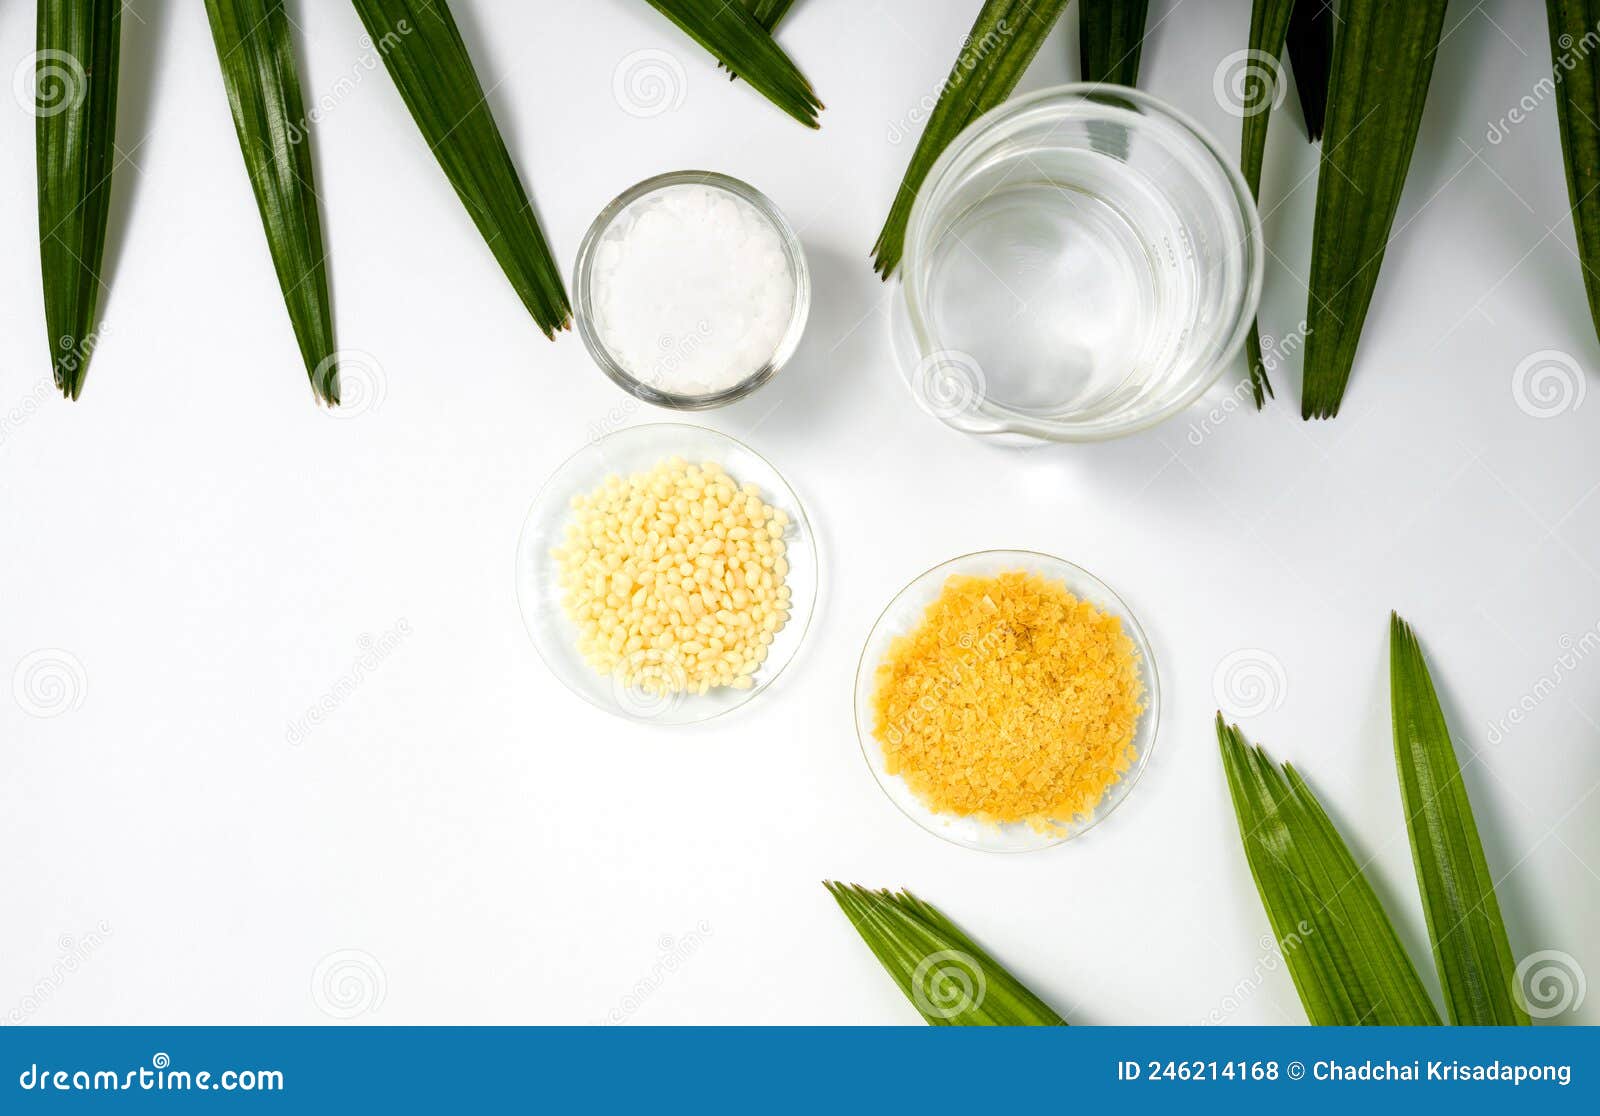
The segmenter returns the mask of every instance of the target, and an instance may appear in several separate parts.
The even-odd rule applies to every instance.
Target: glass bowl
[[[1023,550],[991,550],[968,554],[943,563],[918,576],[891,600],[868,635],[856,673],[854,705],[857,731],[864,758],[883,791],[894,805],[929,833],[966,848],[992,852],[1024,852],[1050,847],[1081,835],[1108,816],[1130,794],[1148,762],[1155,742],[1160,706],[1160,692],[1155,660],[1146,636],[1128,606],[1103,582],[1076,565],[1046,554]],[[1146,704],[1134,731],[1135,758],[1128,771],[1106,791],[1092,814],[1082,819],[1053,819],[1060,831],[1043,833],[1022,822],[1002,824],[933,811],[920,800],[901,776],[887,773],[882,749],[873,732],[872,698],[876,672],[893,639],[914,630],[951,575],[993,576],[1010,570],[1036,573],[1063,584],[1073,595],[1118,618],[1135,647]]]
[[[704,410],[722,406],[747,396],[772,379],[794,353],[804,329],[810,306],[810,274],[801,243],[785,217],[765,195],[743,181],[711,171],[687,170],[654,176],[626,190],[603,209],[585,234],[578,251],[574,277],[574,305],[578,331],[592,358],[612,381],[639,400],[661,407],[686,411]],[[720,188],[750,204],[771,223],[779,235],[795,289],[788,326],[772,356],[731,388],[707,394],[682,394],[666,391],[630,372],[607,350],[596,324],[592,282],[597,250],[607,231],[631,206],[653,192],[689,184]],[[658,369],[681,356],[696,341],[693,332],[678,337],[664,336],[657,340],[661,353]]]
[[[817,596],[819,565],[813,534],[800,499],[774,466],[741,442],[710,429],[682,424],[651,424],[622,429],[590,443],[563,463],[541,489],[527,514],[518,544],[515,573],[520,612],[539,656],[566,687],[600,709],[634,721],[674,725],[702,721],[737,708],[764,691],[793,659],[806,633]],[[591,492],[613,474],[625,475],[650,468],[673,455],[694,463],[714,461],[740,482],[758,484],[767,503],[786,512],[790,520],[784,535],[789,569],[785,582],[791,590],[790,619],[779,629],[749,689],[715,688],[704,694],[653,695],[597,672],[578,652],[576,629],[564,611],[558,566],[551,551],[563,541],[573,498]]]
[[[1096,441],[1140,431],[1188,407],[1237,358],[1260,300],[1264,250],[1255,203],[1233,159],[1190,118],[1148,95],[1126,87],[1064,85],[1008,102],[979,117],[952,142],[930,170],[910,213],[892,319],[897,362],[920,407],[958,430],[1022,441]]]

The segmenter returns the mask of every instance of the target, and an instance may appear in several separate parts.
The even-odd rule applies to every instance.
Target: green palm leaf
[[[1079,0],[1080,71],[1083,81],[1131,86],[1136,84],[1149,5],[1148,0]]]
[[[339,402],[339,386],[326,266],[310,145],[289,23],[281,0],[205,0],[235,127],[279,282],[314,394],[331,405]]]
[[[562,278],[487,102],[486,97],[446,0],[353,0],[360,18],[419,129],[509,280],[541,330],[548,336],[570,325],[570,308]]]
[[[937,909],[904,890],[898,894],[827,881],[825,885],[872,952],[930,1025],[1065,1025],[1065,1021],[993,959]]]
[[[1259,188],[1270,115],[1279,83],[1284,80],[1279,62],[1297,0],[1255,0],[1252,7],[1248,50],[1240,95],[1240,110],[1243,116],[1241,143],[1241,169],[1253,196],[1259,200]],[[1263,357],[1258,321],[1252,321],[1247,340],[1247,362],[1255,405],[1260,409],[1273,391]]]
[[[764,29],[771,32],[794,4],[795,0],[743,0],[743,5]]]
[[[1325,126],[1328,82],[1334,38],[1333,0],[1296,0],[1288,27],[1286,43],[1288,58],[1294,74],[1308,139],[1313,142],[1320,140]]]
[[[771,34],[796,0],[742,0],[743,6],[763,29]],[[725,65],[719,61],[718,68],[726,69]],[[734,80],[737,75],[730,73],[730,80]]]
[[[50,339],[55,383],[69,399],[79,398],[93,347],[113,169],[122,0],[39,0],[37,11],[37,48],[32,110],[36,116],[36,151],[41,262],[45,313]]]
[[[818,128],[818,114],[823,106],[806,78],[773,39],[768,30],[746,6],[726,0],[648,0],[648,2],[709,52],[735,76],[741,78],[793,118],[811,128]]]
[[[907,224],[916,195],[934,162],[954,138],[977,117],[1007,99],[1066,5],[1066,0],[986,0],[948,76],[913,154],[888,216],[873,249],[875,270],[886,279],[900,263]]]
[[[1600,54],[1579,47],[1600,23],[1600,0],[1546,0],[1553,61],[1558,118],[1566,168],[1566,174],[1584,284],[1594,325],[1600,332]]]
[[[1396,759],[1411,846],[1435,959],[1451,1023],[1462,1025],[1529,1024],[1530,1019],[1513,994],[1515,965],[1472,810],[1442,712],[1421,649],[1410,627],[1396,615],[1391,616],[1391,698]]]
[[[1249,868],[1309,1020],[1318,1025],[1436,1025],[1440,1019],[1378,898],[1317,799],[1292,766],[1278,767],[1262,749],[1249,746],[1236,726],[1227,727],[1219,713],[1215,728]]]
[[[1395,3],[1391,0],[1345,0],[1340,6],[1328,92],[1328,111],[1315,211],[1302,413],[1307,419],[1336,416],[1354,363],[1361,330],[1372,299],[1415,144],[1442,29],[1446,0]]]

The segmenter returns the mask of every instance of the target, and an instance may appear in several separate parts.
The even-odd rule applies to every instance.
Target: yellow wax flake
[[[933,811],[999,823],[1026,822],[1040,831],[1057,832],[1063,822],[1086,817],[1135,760],[1133,740],[1144,703],[1137,650],[1118,619],[1075,597],[1063,584],[1034,573],[1004,572],[992,577],[953,575],[912,632],[894,639],[874,678],[873,732],[883,749],[887,772],[901,776],[921,801]]]

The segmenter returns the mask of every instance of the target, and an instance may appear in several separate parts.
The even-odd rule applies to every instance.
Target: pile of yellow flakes
[[[1063,584],[1029,572],[1005,572],[993,577],[951,576],[914,631],[895,639],[876,673],[873,700],[874,734],[883,748],[888,773],[900,775],[930,810],[1001,823],[1023,821],[1042,831],[1058,831],[1062,822],[1087,816],[1136,758],[1133,740],[1144,705],[1137,650],[1118,619],[1077,598]]]

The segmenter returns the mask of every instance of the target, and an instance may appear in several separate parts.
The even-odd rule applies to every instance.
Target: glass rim
[[[656,406],[679,411],[699,411],[719,407],[745,397],[771,380],[796,352],[810,309],[810,276],[805,254],[797,233],[780,210],[765,194],[742,180],[715,171],[688,169],[658,174],[638,182],[612,199],[592,221],[579,246],[573,274],[574,315],[577,331],[592,359],[606,376],[633,397]],[[755,207],[779,233],[795,287],[788,326],[772,356],[764,364],[732,387],[711,393],[692,395],[665,391],[633,375],[608,351],[593,324],[591,285],[594,258],[600,239],[624,210],[647,195],[670,187],[690,184],[711,186],[733,194]]]
[[[1196,383],[1171,402],[1138,418],[1101,427],[1040,418],[982,397],[973,409],[988,422],[982,430],[968,430],[941,418],[948,425],[971,434],[1019,434],[1050,442],[1100,442],[1151,428],[1186,409],[1214,385],[1241,350],[1257,312],[1264,282],[1265,252],[1258,207],[1239,166],[1197,120],[1163,100],[1133,88],[1113,84],[1076,82],[1054,86],[1003,102],[974,120],[950,143],[933,164],[918,191],[907,221],[901,267],[901,296],[915,344],[923,356],[942,349],[921,309],[923,285],[920,281],[921,248],[931,216],[932,199],[955,168],[995,130],[1021,116],[1050,106],[1087,105],[1094,111],[1079,115],[1103,120],[1154,119],[1166,121],[1198,144],[1228,184],[1244,235],[1239,243],[1244,273],[1244,296],[1225,333],[1219,330],[1214,357]]]

